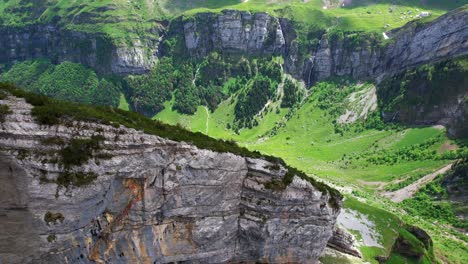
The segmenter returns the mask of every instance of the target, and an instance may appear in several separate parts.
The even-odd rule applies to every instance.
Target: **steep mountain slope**
[[[351,76],[359,80],[393,74],[407,68],[443,59],[464,55],[468,53],[468,46],[464,41],[468,35],[468,28],[465,24],[468,14],[463,8],[454,11],[429,23],[423,24],[419,22],[411,23],[400,29],[389,33],[391,40],[387,44],[376,34],[357,33],[351,34],[332,31],[328,33],[317,31],[315,40],[319,40],[318,46],[300,47],[299,38],[300,31],[292,25],[289,20],[279,19],[262,13],[254,14],[232,11],[224,11],[223,15],[207,14],[196,15],[193,19],[183,23],[185,46],[191,56],[205,56],[216,49],[224,53],[273,54],[282,55],[285,59],[285,66],[288,72],[296,76],[302,77],[309,85],[332,76]],[[300,49],[309,55],[299,54]],[[178,34],[182,29],[174,29]]]
[[[16,242],[1,244],[0,259],[9,263],[59,263],[67,260],[76,263],[95,263],[116,262],[122,263],[192,261],[227,262],[259,261],[274,262],[294,262],[317,261],[331,236],[341,203],[341,196],[334,190],[313,180],[273,159],[252,158],[200,149],[192,145],[173,141],[114,124],[108,126],[88,113],[93,109],[74,106],[68,109],[64,104],[10,89],[2,92],[2,115],[0,147],[2,214],[1,240]],[[114,113],[110,110],[106,120],[127,118],[125,114]],[[172,130],[172,136],[178,133],[191,134],[163,125],[162,130]],[[219,143],[220,147],[237,149],[227,143]],[[25,96],[26,101],[10,94]],[[73,111],[72,117],[66,113],[69,109]],[[142,118],[142,122],[157,124]],[[50,119],[53,112],[56,119]],[[249,153],[254,157],[259,154]]]
[[[93,67],[101,73],[125,74],[146,72],[156,64],[161,45],[164,41],[164,35],[179,34],[181,29],[173,26],[166,32],[165,27],[168,21],[161,21],[156,14],[146,14],[145,10],[151,13],[158,5],[157,1],[150,7],[151,1],[125,2],[127,1],[82,3],[82,5],[61,1],[55,4],[49,3],[48,8],[31,3],[16,12],[22,15],[26,12],[32,12],[31,16],[24,16],[25,22],[18,22],[9,16],[15,13],[14,3],[7,2],[3,4],[4,19],[0,31],[6,41],[1,44],[0,49],[4,55],[0,59],[0,63],[7,64],[13,61],[42,57],[49,57],[55,62],[69,60]],[[460,51],[449,54],[454,41],[458,41],[466,35],[466,29],[463,24],[465,13],[461,10],[447,18],[437,20],[436,24],[424,27],[408,26],[404,33],[394,37],[396,41],[387,49],[378,49],[375,43],[368,43],[367,37],[372,37],[377,43],[380,39],[366,35],[362,37],[346,37],[345,42],[352,42],[351,47],[343,47],[342,39],[333,39],[338,43],[327,43],[332,39],[322,38],[322,34],[316,36],[322,45],[318,49],[309,43],[312,39],[297,38],[296,35],[313,36],[330,27],[351,32],[364,29],[352,28],[341,28],[333,24],[334,15],[322,14],[320,10],[312,9],[318,15],[309,22],[289,16],[291,12],[299,12],[300,8],[291,11],[288,4],[285,10],[276,15],[288,19],[280,25],[274,17],[263,15],[258,22],[257,28],[264,36],[252,31],[252,39],[256,38],[255,49],[278,52],[291,60],[287,65],[290,72],[300,76],[310,83],[310,78],[321,79],[334,74],[344,75],[349,74],[359,77],[376,76],[402,63],[406,66],[411,66],[449,55],[458,55]],[[220,34],[233,34],[231,28],[246,32],[246,28],[236,26],[246,20],[237,12],[218,17],[225,20],[218,30],[216,40],[227,41],[219,38]],[[196,46],[189,34],[199,34],[203,32],[190,32],[196,29],[186,24],[185,35],[188,50],[195,50]],[[453,25],[453,37],[440,40],[444,25],[450,21]],[[202,20],[204,15],[199,16],[200,22],[204,21],[200,27],[209,29],[218,15],[210,15],[211,20]],[[427,51],[416,47],[428,47],[432,45],[443,46],[444,50]],[[204,33],[199,39],[204,40],[200,45],[207,44],[209,31]],[[197,54],[205,54],[214,46],[212,44],[202,48],[209,49]],[[235,43],[230,43],[228,47],[236,49]],[[350,67],[356,67],[358,71],[350,72]],[[274,44],[273,49],[267,49],[268,44]],[[419,56],[417,52],[428,53],[424,56]],[[402,61],[392,61],[397,57],[401,57]],[[371,29],[372,32],[389,29]],[[340,64],[344,65],[342,69],[335,69]],[[413,51],[404,47],[415,47]],[[247,21],[251,15],[246,12]],[[315,58],[305,65],[309,58]],[[331,51],[332,57],[326,56]],[[305,56],[304,52],[313,54]],[[223,45],[215,47],[223,49]],[[191,20],[192,15],[186,17]],[[402,50],[408,54],[401,54]]]

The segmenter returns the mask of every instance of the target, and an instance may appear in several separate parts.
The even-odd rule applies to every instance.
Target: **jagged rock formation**
[[[341,228],[337,227],[334,228],[332,238],[328,241],[328,245],[327,246],[340,252],[348,254],[357,257],[361,258],[362,257],[360,252],[355,247],[355,240],[353,236]]]
[[[250,54],[269,54],[273,53],[282,54],[286,43],[281,25],[278,18],[271,16],[266,13],[255,13],[245,12],[234,10],[224,10],[221,15],[210,13],[205,13],[197,14],[195,18],[183,23],[186,48],[192,56],[204,56],[213,50],[220,50],[224,52],[240,52]]]
[[[0,45],[0,63],[10,63],[34,58],[47,57],[57,63],[65,61],[71,61],[80,63],[87,66],[95,68],[100,73],[111,73],[123,75],[130,74],[141,74],[146,72],[152,67],[154,67],[157,61],[157,52],[159,43],[158,34],[159,29],[155,27],[152,33],[140,38],[133,40],[131,45],[125,44],[115,44],[112,39],[102,34],[81,32],[64,29],[59,26],[51,24],[39,24],[22,27],[0,27],[0,34],[2,38]]]
[[[260,159],[245,158],[228,153],[220,153],[199,149],[189,144],[172,141],[123,127],[67,120],[62,125],[48,126],[38,125],[31,114],[32,107],[22,99],[10,96],[0,102],[11,109],[0,126],[0,197],[2,201],[0,209],[0,259],[6,263],[140,263],[190,262],[197,263],[242,262],[284,262],[316,263],[332,234],[341,201],[323,191],[295,175],[291,183],[283,188],[270,184],[283,178],[288,171],[282,166]],[[82,165],[65,164],[64,154],[79,156],[69,162],[75,162],[80,157]],[[100,144],[72,144],[74,140],[99,139]],[[79,153],[84,152],[92,156],[85,159]],[[89,153],[89,146],[96,147]]]

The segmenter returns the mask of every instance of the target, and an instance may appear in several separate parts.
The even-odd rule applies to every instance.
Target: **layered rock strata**
[[[212,13],[205,13],[197,14],[194,18],[187,21],[183,24],[184,32],[185,45],[187,49],[192,56],[204,56],[215,49],[224,52],[232,52],[251,54],[270,54],[275,53],[280,54],[284,53],[284,49],[286,44],[281,25],[278,18],[271,16],[266,13],[253,13],[234,10],[224,10],[220,15]]]
[[[247,262],[285,262],[316,263],[332,234],[340,204],[339,199],[313,185],[308,181],[295,176],[290,184],[281,188],[271,187],[271,183],[281,181],[288,171],[283,166],[260,159],[245,158],[228,153],[219,153],[201,149],[186,143],[176,142],[123,127],[67,120],[63,125],[40,126],[31,115],[32,106],[21,99],[10,96],[0,102],[11,110],[0,127],[0,180],[2,204],[0,210],[0,261],[7,263],[147,263],[189,262],[194,263]],[[74,139],[101,138],[100,147],[93,151],[91,158],[79,166],[65,166],[60,162],[63,151]]]
[[[10,64],[19,61],[44,57],[51,59],[53,62],[58,63],[65,61],[77,62],[92,68],[103,74],[117,74],[121,75],[146,73],[150,69],[156,65],[159,42],[159,30],[156,26],[151,34],[148,34],[143,37],[133,39],[128,44],[116,44],[114,40],[104,34],[75,31],[69,30],[53,24],[37,24],[24,27],[0,27],[0,34],[3,38],[0,42],[0,63]]]

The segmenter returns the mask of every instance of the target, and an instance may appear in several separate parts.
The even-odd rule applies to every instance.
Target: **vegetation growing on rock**
[[[11,111],[7,105],[0,105],[0,123],[6,122],[5,121],[6,114],[7,115],[11,113]]]
[[[342,197],[339,192],[323,183],[317,181],[303,172],[287,165],[282,159],[262,154],[257,151],[251,151],[244,147],[237,146],[236,142],[214,139],[203,134],[190,132],[178,126],[171,126],[158,121],[154,121],[137,113],[120,110],[107,107],[96,107],[71,103],[52,99],[21,90],[9,84],[0,83],[0,89],[18,97],[24,98],[26,101],[34,106],[31,113],[41,125],[57,125],[71,119],[79,121],[99,122],[106,125],[112,125],[117,126],[121,125],[143,131],[144,132],[173,140],[189,142],[202,149],[206,149],[223,153],[228,152],[245,157],[266,159],[274,163],[278,163],[287,168],[289,172],[288,177],[284,177],[286,184],[290,183],[294,175],[306,180],[321,191],[330,194],[331,198],[331,202],[334,206],[338,206],[341,202]],[[95,179],[95,175],[83,173],[74,173],[69,170],[72,166],[80,165],[91,158],[94,150],[99,149],[99,145],[102,140],[101,136],[96,136],[89,139],[75,139],[66,147],[61,152],[61,161],[64,166],[65,170],[61,178],[66,188],[69,184],[87,185]]]
[[[88,139],[84,139],[76,138],[72,139],[69,144],[60,151],[60,158],[61,156],[60,162],[63,167],[67,170],[74,166],[79,166],[83,164],[93,157],[94,152],[101,148],[101,144],[104,139],[101,135],[95,135]]]
[[[387,79],[380,85],[378,91],[379,99],[387,120],[392,121],[398,120],[404,122],[426,123],[438,118],[441,114],[439,108],[451,105],[453,114],[450,118],[454,119],[454,125],[459,127],[459,136],[468,134],[464,125],[463,120],[468,118],[468,113],[462,109],[464,105],[466,108],[466,102],[462,102],[460,109],[453,108],[458,105],[460,100],[466,100],[460,96],[466,95],[466,88],[468,85],[468,59],[466,56],[455,60],[448,60],[432,64],[426,65],[410,70]]]
[[[392,249],[392,253],[387,260],[386,263],[398,263],[402,260],[401,257],[409,258],[408,259],[417,263],[435,263],[433,248],[433,243],[429,235],[425,232],[419,228],[412,226],[404,226],[399,229],[399,235]]]
[[[60,222],[62,224],[65,219],[65,217],[60,213],[53,213],[49,211],[44,215],[44,221],[45,221],[47,225],[53,224],[54,225]]]
[[[328,1],[324,9],[322,1],[226,1],[157,1],[150,7],[148,1],[103,1],[97,2],[81,1],[80,5],[65,1],[49,1],[22,9],[14,7],[17,1],[6,0],[0,6],[0,22],[10,26],[24,26],[38,22],[56,24],[74,32],[104,33],[105,45],[97,37],[98,61],[109,63],[116,44],[130,47],[142,41],[144,59],[155,54],[149,47],[155,43],[168,16],[184,13],[184,17],[172,20],[158,52],[163,55],[157,66],[147,74],[123,78],[115,76],[100,76],[92,70],[71,62],[65,62],[54,65],[43,59],[8,65],[0,65],[2,81],[12,82],[34,92],[72,101],[100,105],[98,109],[48,99],[11,88],[4,90],[25,98],[34,105],[32,113],[38,122],[44,125],[70,124],[71,120],[96,121],[115,126],[123,125],[172,139],[191,142],[200,147],[222,152],[228,151],[251,157],[264,157],[278,163],[284,162],[248,150],[256,150],[280,156],[303,170],[354,191],[352,195],[397,212],[405,220],[425,227],[434,238],[437,255],[454,262],[466,262],[466,254],[460,254],[460,236],[456,231],[448,230],[444,226],[466,227],[466,223],[456,218],[456,211],[464,209],[446,201],[442,177],[424,187],[412,198],[397,206],[372,196],[383,190],[395,190],[409,185],[437,168],[467,156],[466,142],[447,139],[444,131],[429,127],[415,128],[400,124],[390,124],[383,121],[400,121],[428,126],[438,123],[442,112],[451,114],[462,138],[467,135],[463,131],[466,118],[466,57],[422,66],[388,78],[378,85],[379,108],[351,125],[336,121],[347,109],[343,101],[370,84],[355,82],[348,78],[332,78],[324,80],[307,72],[292,72],[303,77],[310,89],[304,99],[300,87],[283,76],[282,64],[288,67],[308,67],[308,58],[316,55],[317,48],[327,41],[331,48],[351,57],[357,54],[379,54],[383,47],[395,44],[395,39],[384,40],[382,33],[410,21],[419,9],[431,9],[432,16],[413,23],[402,30],[409,31],[424,27],[423,23],[439,16],[445,9],[457,7],[467,1],[382,1],[368,6],[369,1],[354,1],[344,8],[333,8],[337,1]],[[283,48],[288,52],[281,59],[265,56],[232,54],[216,49],[203,57],[191,56],[185,45],[182,22],[197,21],[200,29],[206,27],[197,15],[200,11],[218,12],[225,7],[241,10],[264,11],[286,18],[281,24],[285,38],[296,38]],[[84,138],[63,142],[51,139],[42,143],[64,146],[58,161],[66,168],[55,181],[62,187],[88,185],[96,179],[95,175],[71,170],[93,158],[105,157],[105,153],[95,153],[100,147]],[[410,256],[403,256],[406,252],[394,252],[388,262],[402,262],[416,254],[421,262],[433,262],[432,250],[405,228],[399,231],[400,242],[410,245]],[[282,190],[291,182],[293,175],[308,176],[291,168],[283,181],[273,181],[264,185],[269,189]],[[129,109],[178,126],[169,126],[146,119],[136,114],[105,107],[118,105],[119,101]],[[341,67],[339,60],[331,63],[335,73],[343,73],[350,69],[350,76],[361,70],[356,67]],[[363,247],[365,261],[373,262],[380,249]],[[77,50],[92,51],[91,41],[85,40],[72,44]],[[334,191],[311,179],[312,183],[322,190],[339,197]],[[221,139],[214,140],[199,133],[191,134],[180,128],[185,127]],[[2,105],[0,109],[0,122],[10,110]],[[265,44],[272,44],[275,31],[269,31]],[[387,230],[380,231],[388,241]],[[0,100],[8,94],[0,91]],[[434,227],[438,220],[445,225]],[[19,154],[24,158],[34,153]],[[239,142],[244,148],[234,143],[233,139]],[[441,106],[450,111],[439,111]],[[355,209],[360,207],[350,202]],[[332,58],[341,56],[334,53]],[[272,25],[278,26],[276,19]]]
[[[55,182],[56,183],[60,186],[67,188],[71,186],[79,187],[86,186],[90,184],[97,179],[97,175],[93,173],[87,172],[75,172],[65,171],[60,173]]]

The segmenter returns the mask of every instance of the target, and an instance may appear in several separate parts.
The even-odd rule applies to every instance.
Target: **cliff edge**
[[[297,175],[282,164],[259,158],[248,158],[230,153],[222,153],[198,148],[191,144],[174,141],[115,124],[75,120],[62,115],[57,124],[51,125],[39,116],[40,108],[53,102],[39,102],[31,95],[25,99],[5,93],[0,103],[3,109],[0,127],[0,186],[2,186],[0,216],[3,225],[0,231],[0,259],[8,263],[110,263],[163,263],[184,261],[209,263],[232,262],[287,262],[316,263],[331,236],[341,204],[341,196]],[[290,178],[286,185],[284,178]]]

